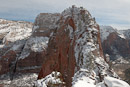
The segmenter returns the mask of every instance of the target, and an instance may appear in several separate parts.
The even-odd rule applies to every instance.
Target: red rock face
[[[54,34],[56,35],[50,38],[50,43],[48,44],[47,53],[45,61],[43,61],[43,64],[41,72],[39,74],[38,79],[42,78],[46,76],[52,72],[53,71],[57,71],[61,72],[66,83],[70,83],[66,85],[69,87],[70,87],[72,80],[72,78],[74,74],[75,65],[74,49],[75,40],[71,40],[69,36],[69,31],[64,32],[66,31],[65,30],[66,26],[64,25],[70,25],[74,30],[75,25],[72,18],[68,18],[63,24],[63,26],[61,26]],[[69,43],[73,43],[72,45]]]
[[[97,38],[98,42],[97,40],[98,43],[96,44],[99,44],[99,48],[100,56],[104,58],[102,46],[100,36],[100,29],[98,25],[96,28],[96,30],[97,28],[99,32],[98,32],[97,36],[98,40]]]
[[[13,62],[15,62],[16,58],[16,52],[12,51],[8,51],[10,52],[6,53],[6,55],[2,56],[0,60],[0,76],[2,74],[6,74],[8,72],[12,72],[11,68],[12,69],[14,69],[14,68],[13,64],[14,66]]]
[[[126,58],[130,56],[129,53],[130,55],[130,50],[129,39],[124,39],[118,36],[119,35],[115,32],[111,33],[107,38],[107,40],[104,40],[102,44],[104,52],[105,53],[109,54],[112,59],[114,59],[116,55],[120,54],[121,56],[125,58],[126,56]],[[118,50],[117,51],[115,54],[114,49]]]
[[[76,40],[80,38],[82,38],[82,34],[89,31],[88,30],[86,27],[85,31],[80,34],[78,38],[75,32],[76,32],[77,27],[75,17],[76,16],[73,10],[74,10],[72,7],[72,15],[67,17],[63,17],[69,14],[63,15],[65,14],[63,14],[58,22],[58,27],[54,32],[53,36],[50,39],[48,44],[47,53],[43,62],[42,68],[39,74],[38,79],[39,79],[43,78],[51,73],[51,72],[56,71],[60,72],[62,74],[64,82],[66,83],[66,87],[71,87],[72,83],[72,78],[74,75],[76,67],[78,68],[76,69],[80,69],[79,65],[76,63],[75,52],[75,48]],[[99,27],[98,25],[94,27],[92,25],[91,27],[96,29],[98,32],[99,33],[95,35],[93,34],[97,39],[96,44],[99,44],[99,50],[97,50],[93,51],[93,54],[97,56],[98,56],[98,52],[100,53],[99,56],[103,57],[103,53],[101,45],[100,35],[99,31]],[[81,13],[78,15],[84,15],[86,14],[86,10],[80,10]],[[71,29],[68,28],[72,27],[71,28]],[[70,36],[72,35],[72,37]],[[69,26],[71,27],[68,27]],[[82,29],[81,30],[82,32]],[[71,32],[71,35],[70,34]],[[87,44],[87,41],[86,42]]]

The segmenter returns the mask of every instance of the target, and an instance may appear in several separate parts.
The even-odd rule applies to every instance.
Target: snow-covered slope
[[[4,78],[8,77],[9,78],[4,80],[7,81],[9,80],[7,79],[12,79],[11,80],[8,81],[11,82],[7,85],[11,85],[12,83],[17,86],[18,86],[17,84],[18,82],[16,82],[17,78],[16,79],[16,75],[20,73],[20,74],[31,73],[38,73],[42,64],[42,60],[44,59],[45,52],[48,45],[48,43],[50,35],[52,35],[55,28],[55,24],[51,25],[58,19],[59,15],[60,14],[53,14],[49,13],[45,14],[43,13],[38,15],[35,21],[34,26],[30,22],[16,21],[12,21],[1,19],[0,20],[0,79],[1,79],[0,81],[3,82],[2,77],[2,75],[6,76]],[[19,80],[18,78],[19,82],[21,79],[22,82],[20,85],[23,83],[26,83],[26,79],[24,82],[21,76]],[[15,79],[15,81],[11,81],[13,79]],[[29,83],[30,85],[32,84],[30,83]],[[1,82],[0,84],[2,84]],[[3,84],[4,86],[4,83]]]
[[[13,80],[8,79],[10,78],[5,78],[3,75],[4,78],[1,80],[0,78],[0,87],[33,87],[35,83],[35,82],[37,79],[37,73],[28,73],[26,74],[19,74],[15,76]]]
[[[32,35],[27,41],[19,58],[19,59],[23,59],[29,56],[31,52],[40,52],[38,53],[45,51],[48,45],[49,38],[52,33],[53,35],[53,32],[55,29],[56,28],[55,23],[59,18],[60,14],[56,13],[55,14],[49,13],[41,13],[36,17],[34,25],[32,29],[33,29]]]
[[[31,37],[32,31],[32,24],[28,22],[16,21],[10,21],[2,19],[0,19],[0,38],[2,43],[3,41],[3,44],[10,42],[14,42],[18,40],[27,39],[30,35]]]
[[[106,38],[112,33],[117,33],[119,37],[120,37],[124,39],[126,38],[125,35],[116,29],[110,26],[100,26],[100,31],[101,39],[102,43],[103,41],[108,39]]]
[[[19,86],[24,86],[28,87],[34,85],[33,82],[34,79],[35,81],[37,77],[36,73],[35,75],[33,74],[24,75],[22,74],[21,76],[21,74],[17,76],[15,76],[13,72],[14,72],[15,68],[13,67],[16,67],[17,59],[20,55],[27,40],[28,39],[29,39],[32,34],[32,23],[28,22],[20,21],[11,21],[3,19],[0,19],[0,86],[12,87]],[[13,80],[9,80],[13,78],[15,80],[11,81]]]
[[[11,21],[3,19],[0,19],[0,51],[1,49],[0,53],[1,51],[0,57],[4,55],[10,50],[18,51],[19,49],[19,51],[23,49],[22,48],[24,45],[27,39],[31,36],[32,32],[32,23],[28,22],[20,21]]]

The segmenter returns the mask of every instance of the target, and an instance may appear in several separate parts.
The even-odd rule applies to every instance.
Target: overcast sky
[[[129,28],[130,30],[130,0],[0,0],[0,18],[3,18],[11,20],[17,20],[34,21],[36,16],[40,13],[47,13],[62,12],[64,9],[69,7],[73,5],[80,6],[78,7],[82,6],[88,10],[89,10],[93,17],[95,17],[98,24],[103,25],[111,25],[119,29],[124,29]]]

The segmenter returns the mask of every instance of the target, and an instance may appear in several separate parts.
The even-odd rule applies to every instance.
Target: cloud
[[[89,10],[93,17],[95,17],[98,23],[102,25],[116,25],[120,27],[127,26],[129,27],[126,28],[130,28],[129,25],[130,25],[130,0],[0,0],[0,18],[12,19],[17,20],[34,20],[36,16],[40,13],[48,13],[46,12],[52,13],[57,12],[61,12],[66,8],[67,8],[72,5],[81,6],[82,6],[88,10]]]

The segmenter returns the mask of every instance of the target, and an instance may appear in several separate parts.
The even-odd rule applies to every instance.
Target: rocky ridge
[[[52,36],[50,37],[47,50],[47,53],[43,62],[42,68],[39,74],[37,84],[35,84],[39,87],[81,87],[81,85],[84,87],[112,87],[117,86],[121,87],[124,86],[128,87],[130,86],[126,83],[120,80],[118,80],[119,78],[113,71],[106,62],[106,59],[104,59],[101,45],[100,34],[99,26],[92,17],[88,11],[81,7],[79,8],[72,6],[72,8],[69,8],[63,11],[59,19],[55,24],[57,26]],[[55,77],[56,81],[53,80]],[[120,86],[119,84],[115,83],[120,83]]]

